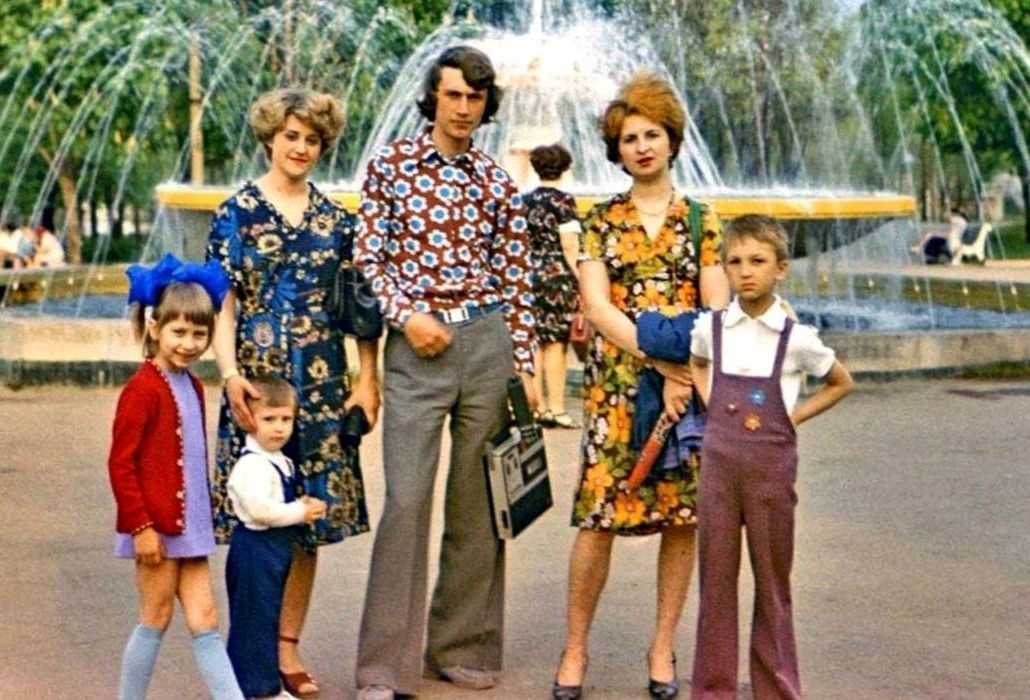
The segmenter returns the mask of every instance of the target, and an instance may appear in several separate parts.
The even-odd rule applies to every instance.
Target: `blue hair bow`
[[[197,283],[205,290],[212,300],[215,310],[219,309],[230,287],[230,282],[223,269],[217,261],[212,260],[204,264],[192,262],[182,262],[171,253],[167,253],[151,268],[140,265],[130,265],[126,271],[129,281],[129,289],[128,304],[138,303],[144,306],[151,306],[155,305],[163,289],[173,282]]]

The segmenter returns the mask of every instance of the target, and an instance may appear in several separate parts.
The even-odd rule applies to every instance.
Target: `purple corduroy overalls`
[[[741,527],[746,528],[748,549],[755,580],[755,594],[750,653],[750,675],[755,698],[801,698],[793,624],[790,579],[793,555],[797,444],[795,430],[783,402],[780,378],[793,321],[788,319],[780,335],[771,377],[753,377],[723,373],[721,352],[724,311],[712,318],[712,386],[702,447],[698,505],[698,549],[700,580],[700,604],[691,698],[736,698],[738,659],[738,581],[741,553]]]

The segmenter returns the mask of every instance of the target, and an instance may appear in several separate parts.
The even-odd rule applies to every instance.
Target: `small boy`
[[[848,371],[819,338],[814,328],[793,322],[775,291],[776,283],[786,276],[788,265],[787,237],[779,222],[766,216],[746,215],[729,222],[724,233],[723,264],[735,297],[726,310],[700,316],[692,332],[691,361],[697,389],[709,409],[702,447],[698,505],[698,539],[700,583],[700,604],[691,698],[736,698],[738,659],[737,583],[741,557],[741,525],[747,529],[747,543],[755,581],[755,595],[749,672],[755,698],[801,698],[792,616],[790,580],[793,554],[797,459],[796,426],[834,405],[850,391],[853,382]],[[825,378],[825,385],[801,403],[795,406],[804,373]]]
[[[304,523],[311,523],[325,516],[326,504],[322,500],[298,495],[292,462],[281,451],[291,436],[298,404],[292,385],[279,377],[256,377],[250,381],[260,394],[260,398],[247,398],[247,404],[254,417],[256,429],[247,436],[245,446],[228,479],[227,490],[240,523],[233,531],[226,563],[226,579],[229,602],[230,622],[227,650],[242,691],[248,697],[292,697],[282,690],[278,658],[278,630],[284,588],[292,557],[293,546]]]

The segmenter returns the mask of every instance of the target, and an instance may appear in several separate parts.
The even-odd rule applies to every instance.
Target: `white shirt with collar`
[[[756,319],[745,314],[736,296],[724,312],[722,335],[722,371],[726,374],[760,377],[770,377],[772,373],[779,336],[786,323],[787,315],[781,304],[781,298],[777,295],[771,307]],[[829,372],[836,359],[834,351],[823,344],[813,326],[795,323],[788,342],[782,370],[780,385],[785,407],[789,415],[796,404],[804,374],[822,377]],[[708,360],[712,358],[712,311],[699,316],[692,331],[691,354]],[[714,364],[709,375],[709,392],[714,374]]]
[[[307,508],[299,499],[287,504],[281,481],[276,465],[286,475],[293,475],[293,463],[280,451],[270,452],[263,449],[252,435],[247,435],[245,445],[248,453],[242,455],[232,469],[227,484],[227,491],[237,516],[248,529],[260,531],[268,528],[289,526],[304,523]]]

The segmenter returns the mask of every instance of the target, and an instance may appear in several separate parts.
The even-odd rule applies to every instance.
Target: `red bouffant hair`
[[[602,135],[606,144],[606,154],[609,161],[616,164],[621,164],[618,148],[623,123],[628,116],[639,115],[661,125],[669,136],[672,159],[676,157],[682,143],[686,121],[686,114],[683,106],[671,84],[665,79],[653,73],[639,73],[620,89],[616,97],[608,105],[600,121]]]

